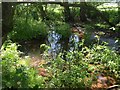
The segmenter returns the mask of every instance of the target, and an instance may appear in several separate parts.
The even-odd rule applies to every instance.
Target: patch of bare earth
[[[45,64],[45,60],[38,56],[32,56],[31,59],[31,63],[29,64],[33,67],[37,67],[36,68],[40,65]]]
[[[111,86],[112,86],[116,83],[115,79],[109,76],[98,75],[97,78],[97,80],[95,81],[93,81],[91,88],[93,90],[102,90],[100,89],[105,90]]]

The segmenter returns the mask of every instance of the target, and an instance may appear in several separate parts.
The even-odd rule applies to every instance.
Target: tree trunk
[[[11,2],[2,2],[2,45],[7,38],[7,34],[11,31],[12,31],[13,27],[13,17],[15,8],[14,7],[15,3]]]
[[[1,49],[2,41],[2,30],[0,30],[0,43],[0,47]],[[1,11],[2,7],[2,4],[0,2],[0,13],[2,13],[2,9]],[[2,23],[0,21],[0,29],[2,28],[2,24],[1,26]],[[2,15],[0,15],[0,20],[2,20]]]
[[[63,4],[62,4],[64,7],[64,9],[65,21],[66,22],[68,23],[73,21],[73,18],[71,16],[70,10],[68,2],[63,2]]]

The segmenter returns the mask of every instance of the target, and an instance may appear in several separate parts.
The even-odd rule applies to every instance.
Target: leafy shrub
[[[18,46],[14,43],[4,43],[4,44],[1,49],[2,52],[0,57],[2,58],[2,68],[3,66],[2,79],[3,87],[7,87],[26,88],[81,88],[83,89],[90,88],[92,81],[96,79],[98,73],[103,73],[104,70],[108,71],[107,72],[107,74],[114,75],[115,75],[116,78],[120,78],[119,76],[120,72],[120,64],[119,59],[120,61],[120,55],[116,54],[115,52],[108,48],[106,44],[100,45],[99,44],[99,43],[93,45],[93,47],[88,47],[84,46],[84,40],[78,44],[82,47],[81,51],[76,49],[76,50],[68,52],[66,52],[65,57],[66,55],[66,59],[65,61],[62,57],[63,53],[59,53],[55,59],[53,59],[49,57],[46,56],[50,55],[48,53],[49,46],[48,46],[44,44],[39,47],[41,48],[45,51],[43,55],[44,55],[46,62],[47,63],[39,66],[40,68],[44,68],[48,71],[49,77],[43,77],[39,75],[38,74],[37,70],[33,69],[35,68],[30,67],[30,58],[28,57],[22,58],[18,55],[20,55],[20,53],[17,49]],[[99,36],[98,39],[99,41]],[[97,69],[97,73],[96,71]]]
[[[23,58],[21,58],[19,57],[20,53],[17,49],[18,46],[14,43],[7,43],[5,48],[5,44],[3,45],[1,49],[2,51],[1,55],[0,56],[2,59],[2,63],[1,61],[2,67],[2,84],[3,88],[9,87],[10,89],[11,87],[18,88],[32,88],[36,86],[39,86],[40,88],[44,87],[43,82],[44,84],[44,78],[42,76],[38,76],[36,70],[33,68],[29,66],[29,63],[30,59],[26,57],[25,59]]]
[[[71,33],[70,27],[69,24],[65,23],[58,23],[55,28],[55,29],[58,34],[62,35],[62,37],[63,39],[68,38],[70,37]]]
[[[61,5],[56,5],[55,4],[51,5],[48,5],[47,8],[47,15],[51,21],[55,22],[58,21],[63,21],[64,17],[63,13],[62,10],[63,12],[63,7],[59,6]]]
[[[13,31],[9,34],[9,38],[15,41],[28,40],[35,38],[45,38],[47,35],[48,29],[46,25],[44,25],[46,24],[42,22],[32,21],[28,20],[28,23],[24,22],[24,20],[22,19],[18,20],[20,19],[16,20],[16,24],[14,26]]]
[[[85,88],[91,85],[92,77],[89,76],[91,76],[89,72],[87,71],[88,67],[88,63],[84,63],[82,60],[84,55],[79,51],[74,51],[76,52],[67,52],[66,57],[67,57],[67,61],[65,61],[62,57],[62,53],[59,53],[59,54],[55,60],[51,59],[46,59],[48,63],[49,62],[51,63],[50,66],[45,66],[45,68],[47,68],[52,74],[52,78],[49,79],[48,86],[50,88],[61,88],[59,87],[64,88]]]
[[[87,63],[85,68],[84,66],[83,68],[83,65],[85,65],[85,63],[80,65],[75,65],[75,64],[71,62],[71,65],[70,62],[67,62],[64,60],[59,56],[55,59],[57,60],[51,61],[51,65],[49,67],[45,67],[47,68],[51,71],[49,72],[52,72],[52,77],[53,78],[49,79],[48,86],[50,88],[84,88],[89,85],[90,85],[91,80],[90,82],[90,80],[86,81],[83,81],[89,77],[86,76],[90,74],[86,71],[87,66]]]
[[[112,74],[114,73],[114,75],[118,78],[119,78],[120,68],[119,70],[120,65],[118,64],[120,64],[119,59],[120,61],[120,55],[116,54],[115,51],[111,50],[106,44],[106,42],[102,42],[105,43],[103,45],[99,45],[99,41],[98,39],[98,43],[93,45],[91,48],[86,47],[84,48],[83,49],[84,52],[87,52],[87,54],[84,59],[86,63],[87,62],[96,64],[103,65],[105,69],[106,70]],[[106,69],[110,68],[109,69],[109,70]]]
[[[114,10],[108,10],[107,12],[106,10],[106,14],[110,15],[109,16],[109,21],[113,23],[113,24],[117,24],[118,22],[118,11]]]
[[[52,74],[53,75],[51,79],[49,79],[48,86],[48,87],[53,88],[55,87],[56,88],[60,87],[65,88],[83,88],[90,87],[91,84],[93,79],[96,79],[97,75],[97,74],[102,73],[107,74],[111,76],[111,74],[115,76],[116,78],[120,78],[119,76],[120,70],[120,65],[119,59],[120,61],[120,55],[116,54],[115,51],[113,51],[108,47],[106,43],[101,45],[99,45],[99,37],[97,37],[98,39],[97,43],[92,46],[93,47],[88,47],[84,46],[84,42],[80,42],[82,43],[78,44],[82,46],[82,50],[81,51],[77,50],[71,52],[67,52],[67,54],[65,55],[67,59],[65,61],[62,57],[62,54],[64,53],[60,53],[55,60],[49,59],[47,59],[49,63],[50,61],[51,63],[49,67],[46,66],[46,68],[48,68]],[[106,73],[102,72],[105,70],[108,72]],[[90,73],[92,72],[93,74]]]

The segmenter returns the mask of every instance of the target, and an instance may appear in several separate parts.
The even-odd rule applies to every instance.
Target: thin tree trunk
[[[82,2],[80,2],[80,20],[83,22],[87,21],[86,12],[86,5],[85,0],[82,0]]]
[[[49,19],[47,16],[47,15],[43,8],[42,4],[41,2],[38,6],[39,10],[40,10],[40,14],[42,19],[42,21]]]
[[[118,23],[120,23],[120,1],[118,1]]]
[[[1,49],[2,41],[2,30],[0,30],[0,43],[0,47]],[[2,12],[2,4],[0,2],[0,13],[3,13]],[[2,20],[2,15],[0,14],[0,20]],[[2,28],[1,22],[0,24],[0,29]]]
[[[73,17],[71,17],[70,9],[69,6],[68,2],[63,2],[63,4],[62,4],[64,8],[65,21],[65,22],[70,23],[68,22],[73,22]]]

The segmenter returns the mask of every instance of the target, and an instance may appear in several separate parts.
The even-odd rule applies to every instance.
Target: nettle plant
[[[88,53],[87,54],[84,59],[84,61],[95,64],[99,65],[103,65],[105,70],[108,71],[108,74],[114,74],[116,78],[119,78],[120,70],[120,64],[119,59],[120,61],[120,55],[119,55],[113,50],[112,50],[108,47],[106,42],[102,42],[100,45],[100,37],[99,36],[95,36],[97,37],[97,43],[95,44],[90,48],[87,47],[83,48],[83,51]]]
[[[66,51],[65,57],[67,58],[65,59],[61,57],[65,54],[61,52],[60,52],[54,60],[50,55],[49,57],[48,51],[50,47],[44,44],[40,46],[44,51],[43,57],[45,57],[46,64],[41,65],[38,67],[43,68],[45,68],[46,69],[48,74],[50,74],[46,77],[44,77],[38,74],[38,71],[34,68],[30,66],[30,58],[28,57],[22,58],[20,57],[20,53],[22,53],[17,50],[18,45],[14,43],[10,42],[8,42],[4,43],[1,49],[1,51],[2,51],[0,56],[2,59],[1,63],[2,65],[2,80],[3,88],[7,87],[24,88],[70,88],[88,88],[91,86],[92,82],[92,81],[96,79],[98,73],[102,73],[102,71],[106,70],[109,75],[113,74],[117,77],[115,78],[120,78],[119,76],[120,72],[120,64],[119,59],[120,61],[120,55],[118,55],[113,51],[106,46],[108,45],[99,45],[99,43],[95,44],[91,47],[86,47],[84,44],[84,39],[82,42],[78,43],[80,45],[81,49],[74,49],[76,50],[70,52]],[[97,73],[95,69],[99,70],[98,71]],[[99,67],[96,66],[99,65]]]
[[[49,66],[45,66],[45,69],[46,67],[49,71],[50,72],[52,73],[52,78],[49,78],[48,82],[47,86],[48,85],[47,87],[52,88],[61,88],[59,87],[64,88],[85,88],[90,86],[92,81],[92,77],[88,71],[87,70],[89,67],[88,63],[84,63],[84,61],[82,61],[82,59],[84,56],[81,52],[76,50],[77,51],[71,52],[66,52],[66,59],[65,61],[62,57],[63,53],[59,53],[57,57],[53,60],[52,58],[50,59],[46,59],[46,62],[50,62],[50,65]],[[45,45],[41,45],[44,46],[45,48]],[[46,50],[45,54],[47,52]]]
[[[52,77],[50,78],[49,79],[47,83],[48,83],[48,86],[46,87],[55,88],[53,87],[74,88],[86,88],[91,86],[93,80],[97,79],[97,75],[101,73],[105,73],[102,71],[106,70],[108,72],[105,74],[109,75],[113,75],[117,78],[119,78],[120,68],[120,64],[119,59],[120,61],[120,55],[118,55],[107,46],[106,42],[103,42],[101,45],[99,39],[100,37],[97,36],[97,43],[95,44],[91,47],[86,47],[84,44],[84,39],[82,42],[78,43],[80,45],[81,49],[82,50],[77,49],[73,51],[69,52],[66,51],[66,59],[62,58],[62,55],[65,53],[60,52],[57,57],[53,60],[52,57],[48,59],[45,60],[48,62],[50,62],[50,65],[45,67],[46,68],[52,73]],[[44,52],[47,53],[47,51]],[[47,45],[46,46],[47,48]]]

